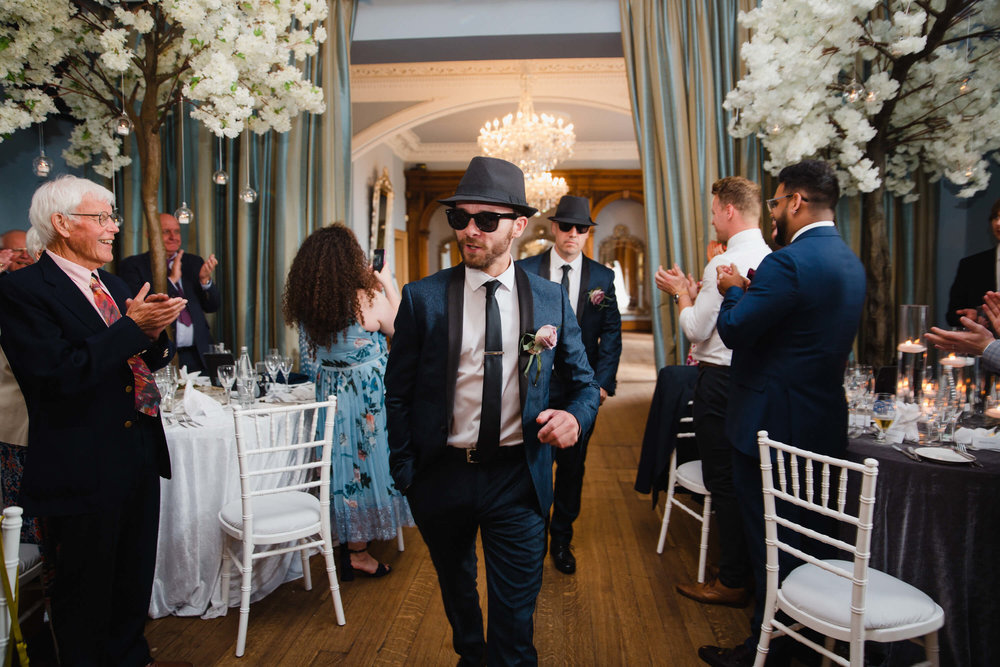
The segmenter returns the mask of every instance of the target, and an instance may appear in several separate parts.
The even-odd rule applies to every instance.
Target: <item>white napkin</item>
[[[201,377],[200,371],[188,372],[186,365],[179,368],[179,383],[186,387],[191,386],[192,382],[196,386],[211,386],[211,379],[207,377]]]
[[[193,377],[192,381],[188,383],[185,389],[183,401],[185,414],[196,419],[203,417],[208,419],[223,418],[226,413],[220,403],[193,387]]]
[[[886,432],[886,440],[893,443],[899,443],[904,440],[916,442],[919,441],[918,422],[921,416],[921,413],[919,404],[913,403],[909,404],[898,402],[896,408],[896,418],[892,425]]]
[[[1000,450],[1000,434],[996,434],[994,429],[990,429],[980,428],[972,429],[961,427],[956,430],[955,437],[955,442],[959,444],[969,445],[971,444],[974,448],[986,450]]]
[[[292,386],[289,392],[290,397],[294,400],[303,401],[315,400],[315,393],[316,389],[315,384],[311,382],[308,382]]]

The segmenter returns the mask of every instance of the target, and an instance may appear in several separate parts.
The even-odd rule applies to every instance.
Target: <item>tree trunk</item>
[[[135,128],[141,175],[140,193],[150,255],[151,270],[153,281],[151,292],[167,294],[167,270],[158,209],[158,189],[161,171],[162,148],[159,133],[159,116],[156,103],[158,96],[158,85],[156,77],[156,59],[154,50],[149,56],[151,63],[147,63],[145,74],[146,91],[139,110],[138,117],[133,118]],[[147,43],[147,49],[151,49],[151,45]]]
[[[880,187],[873,192],[862,194],[862,261],[866,268],[867,294],[860,330],[860,357],[862,362],[877,367],[891,364],[894,360],[893,335],[896,309],[892,297],[891,257],[889,249],[886,218],[884,208],[884,188]]]

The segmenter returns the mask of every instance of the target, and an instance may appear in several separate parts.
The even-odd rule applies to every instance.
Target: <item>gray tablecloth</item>
[[[1000,547],[1000,451],[975,451],[984,468],[931,462],[915,462],[885,445],[877,445],[870,437],[850,441],[849,458],[859,461],[869,456],[879,461],[871,566],[913,584],[933,598],[945,610],[945,624],[940,633],[942,666],[1000,666],[1000,568],[997,555]],[[889,665],[910,665],[923,659],[922,648],[902,641],[889,647]]]

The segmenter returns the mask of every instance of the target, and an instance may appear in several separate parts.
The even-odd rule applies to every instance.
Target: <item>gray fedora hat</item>
[[[521,214],[529,217],[537,213],[537,209],[529,206],[525,198],[524,177],[522,170],[515,164],[497,158],[478,156],[472,159],[457,187],[455,195],[438,201],[451,207],[460,202],[496,204],[511,207]]]
[[[549,219],[557,222],[574,224],[575,225],[584,225],[595,226],[596,224],[590,217],[590,209],[588,199],[584,197],[565,195],[560,200],[554,215],[549,217]]]

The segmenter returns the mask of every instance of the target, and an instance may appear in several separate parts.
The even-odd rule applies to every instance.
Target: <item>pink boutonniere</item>
[[[554,325],[547,324],[538,329],[535,334],[527,333],[523,334],[521,341],[522,350],[533,357],[536,367],[536,372],[533,384],[537,385],[540,376],[541,368],[541,358],[540,356],[543,351],[553,349],[558,343],[557,329]],[[523,374],[527,377],[532,364],[532,359],[530,359]]]
[[[589,302],[598,309],[603,309],[608,307],[610,301],[603,290],[599,288],[595,288],[587,293]]]

